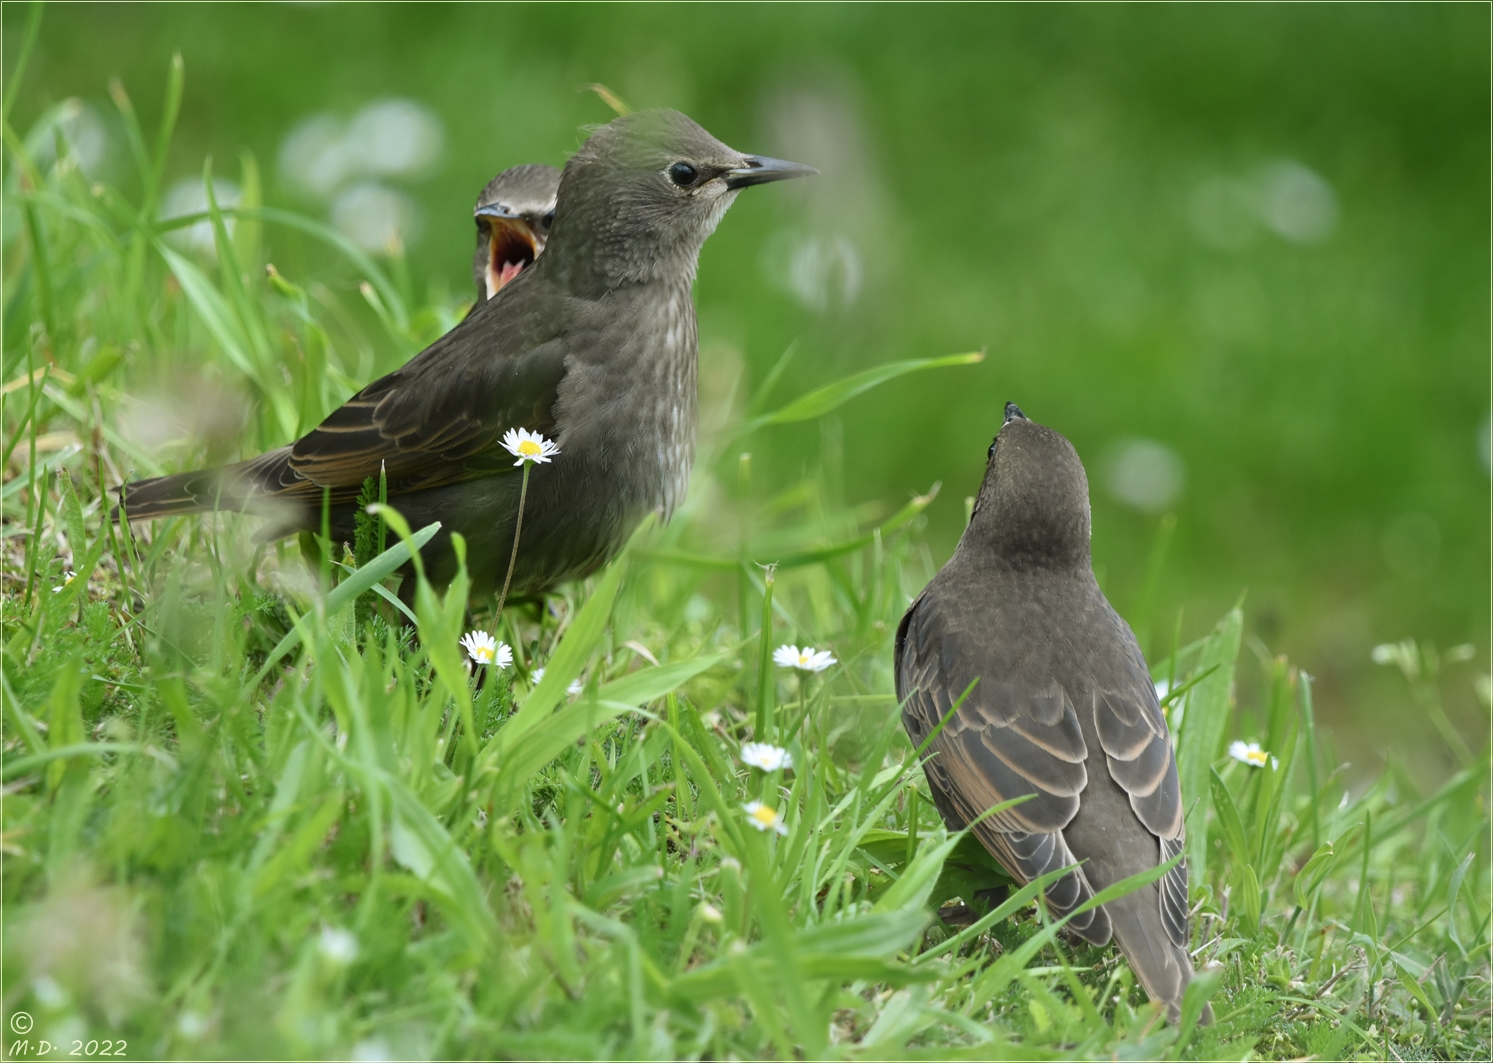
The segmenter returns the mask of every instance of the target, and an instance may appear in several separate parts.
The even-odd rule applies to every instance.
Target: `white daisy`
[[[1263,750],[1257,742],[1247,743],[1237,740],[1231,743],[1228,750],[1230,756],[1241,762],[1257,768],[1263,767],[1268,761],[1278,768],[1278,759]]]
[[[574,695],[580,694],[584,688],[583,684],[580,679],[575,679],[567,686],[567,694]],[[545,671],[545,667],[539,667],[532,672],[532,684],[537,687],[544,677]]]
[[[77,574],[72,570],[66,570],[63,575],[64,576],[62,584],[52,588],[53,593],[59,593],[75,579]]]
[[[743,744],[740,750],[740,758],[744,764],[768,772],[791,768],[793,764],[792,756],[787,750],[767,743],[753,743]]]
[[[359,951],[359,941],[353,933],[345,929],[323,926],[318,943],[319,950],[326,959],[337,966],[346,966],[355,960]]]
[[[743,804],[743,809],[748,815],[748,822],[756,829],[763,832],[771,830],[781,835],[788,834],[788,828],[776,810],[756,800]]]
[[[509,667],[513,660],[512,649],[505,643],[498,642],[489,632],[475,630],[465,634],[459,642],[466,650],[472,661],[478,664],[495,666],[500,669]]]
[[[502,444],[508,451],[518,459],[513,465],[520,466],[526,462],[539,463],[548,463],[553,456],[560,453],[556,444],[546,438],[540,433],[521,428],[515,429],[510,428],[503,437]]]
[[[782,645],[774,651],[773,660],[777,665],[812,673],[822,672],[837,662],[829,651],[817,651],[811,647],[800,648],[793,645]]]

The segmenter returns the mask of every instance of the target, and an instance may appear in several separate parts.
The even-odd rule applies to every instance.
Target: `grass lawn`
[[[807,394],[716,395],[690,501],[667,529],[647,529],[596,578],[494,618],[491,601],[469,613],[464,584],[417,592],[416,638],[374,589],[422,532],[389,523],[384,554],[332,544],[308,565],[296,544],[257,545],[241,519],[170,520],[126,535],[108,520],[109,489],[123,480],[280,442],[311,425],[369,375],[369,337],[411,355],[460,317],[454,302],[421,305],[399,255],[368,257],[319,221],[261,206],[253,157],[239,161],[240,207],[171,223],[210,225],[215,255],[195,253],[154,220],[181,80],[176,67],[161,120],[143,127],[122,89],[115,96],[137,169],[138,198],[84,179],[62,149],[40,162],[58,113],[22,133],[5,126],[3,587],[4,993],[8,1058],[71,1054],[133,1058],[1145,1058],[1488,1059],[1490,1046],[1488,748],[1467,748],[1442,711],[1442,673],[1468,654],[1407,641],[1375,652],[1403,677],[1406,726],[1445,733],[1461,769],[1427,788],[1396,768],[1351,791],[1329,737],[1314,725],[1310,676],[1245,639],[1239,609],[1153,666],[1173,723],[1187,802],[1198,978],[1179,1026],[1165,1025],[1114,950],[1077,947],[1014,886],[988,911],[975,895],[1003,879],[976,843],[943,831],[891,697],[891,635],[909,599],[935,571],[920,515],[936,490],[873,514],[843,504],[836,447],[805,458],[799,483],[769,496],[754,488],[751,441],[817,419],[891,379],[956,380],[968,358],[900,363]],[[295,240],[328,245],[356,281],[343,287],[274,270],[275,250]],[[513,647],[514,665],[470,675],[457,637],[478,627]],[[775,667],[771,651],[784,642],[831,650],[837,663],[815,675]],[[787,747],[793,767],[769,773],[742,764],[740,745],[753,739]],[[743,806],[756,800],[776,810],[787,832],[757,830]],[[1256,740],[1268,754],[1257,768],[1227,754],[1232,740]],[[225,379],[254,393],[247,411],[222,400]],[[175,408],[142,400],[176,381]],[[938,919],[962,900],[974,923]],[[1206,999],[1218,1022],[1195,1026]]]

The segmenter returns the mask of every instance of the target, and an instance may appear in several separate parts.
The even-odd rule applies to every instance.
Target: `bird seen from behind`
[[[964,829],[995,805],[1032,794],[1025,802],[976,822],[971,831],[1008,872],[1022,882],[1077,864],[1045,890],[1049,911],[1064,916],[1106,887],[1166,862],[1184,850],[1184,807],[1170,734],[1137,639],[1105,598],[1093,574],[1090,551],[1090,509],[1086,473],[1074,448],[1060,433],[1028,420],[1015,404],[1007,404],[971,519],[953,556],[905,613],[895,640],[896,689],[911,742],[919,748],[974,682],[969,694],[929,745],[925,773],[934,802],[950,829]],[[1174,1022],[1193,969],[1189,954],[1187,867],[1180,861],[1155,882],[1072,918],[1067,928],[1097,946],[1115,939],[1150,998],[1164,1002]]]
[[[449,535],[464,535],[474,598],[487,594],[503,582],[514,534],[521,476],[502,440],[508,430],[528,429],[558,444],[558,457],[531,470],[512,593],[534,595],[564,580],[586,576],[615,555],[646,513],[657,512],[666,520],[685,495],[694,454],[697,398],[697,328],[691,290],[702,245],[744,187],[815,173],[806,166],[735,152],[678,111],[636,111],[597,129],[567,163],[560,178],[555,214],[542,254],[408,364],[369,385],[296,442],[232,466],[138,481],[121,488],[122,505],[130,521],[212,510],[236,510],[267,517],[262,538],[321,528],[324,495],[334,541],[352,540],[357,497],[365,482],[386,473],[389,502],[416,528],[440,520],[442,532],[421,551],[427,573],[438,585],[457,572]]]

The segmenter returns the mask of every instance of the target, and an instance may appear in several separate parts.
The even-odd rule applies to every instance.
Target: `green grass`
[[[125,479],[279,443],[313,423],[371,372],[374,345],[411,353],[458,318],[455,305],[420,305],[399,260],[368,260],[312,221],[258,206],[252,156],[238,164],[246,196],[231,237],[216,210],[217,261],[193,260],[151,222],[181,83],[174,74],[164,122],[143,130],[121,90],[116,101],[135,150],[139,198],[84,181],[66,159],[39,170],[32,160],[49,127],[5,132],[3,624],[5,1009],[35,1017],[30,1042],[125,1041],[127,1057],[390,1057],[1487,1058],[1490,1051],[1488,749],[1458,749],[1463,770],[1426,790],[1394,765],[1368,788],[1348,785],[1329,736],[1313,723],[1310,678],[1244,637],[1240,611],[1162,661],[1190,816],[1197,982],[1188,1015],[1211,995],[1215,1026],[1164,1025],[1115,952],[1071,945],[1020,890],[970,928],[940,923],[934,909],[1001,881],[977,844],[941,829],[891,697],[891,635],[906,603],[937,567],[921,536],[928,496],[862,513],[838,500],[841,464],[834,446],[804,460],[797,484],[764,497],[745,449],[791,420],[812,421],[889,376],[852,378],[792,402],[764,391],[713,413],[736,427],[706,441],[690,502],[667,530],[647,529],[609,569],[538,606],[468,612],[464,586],[418,589],[416,641],[379,611],[360,621],[354,604],[381,564],[303,563],[294,545],[257,546],[239,519],[167,521],[126,536],[107,520],[106,489]],[[138,444],[130,397],[165,380],[201,404],[216,380],[250,388],[254,404],[218,436],[167,431],[159,445]],[[1442,729],[1442,666],[1462,656],[1407,642],[1379,654],[1406,675],[1405,727]],[[280,239],[322,239],[343,253],[351,284],[265,272]],[[495,631],[515,648],[516,666],[474,682],[455,642],[469,625]],[[832,648],[838,665],[805,678],[771,667],[770,649],[784,641]],[[740,765],[739,744],[753,737],[788,746],[796,768],[768,777]],[[741,805],[757,799],[782,813],[786,836],[752,830]],[[1224,754],[1231,738],[1257,739],[1275,758],[1257,770]],[[910,362],[925,382],[957,369]],[[407,531],[390,521],[391,566]]]
[[[561,163],[609,108],[583,85],[602,81],[633,105],[679,107],[733,147],[816,164],[823,177],[742,197],[705,249],[697,284],[704,396],[755,392],[790,343],[798,352],[779,377],[783,399],[858,370],[913,357],[988,348],[983,364],[875,390],[829,417],[753,436],[754,485],[766,497],[796,485],[803,458],[828,445],[853,455],[829,485],[835,504],[890,504],[942,480],[924,535],[936,557],[950,552],[1007,399],[1072,439],[1092,473],[1096,570],[1151,655],[1165,654],[1179,608],[1186,642],[1202,636],[1247,587],[1245,629],[1317,677],[1317,709],[1358,771],[1379,772],[1389,745],[1426,782],[1451,763],[1437,734],[1404,733],[1398,676],[1369,662],[1374,645],[1408,637],[1478,645],[1477,671],[1488,672],[1489,472],[1479,433],[1489,409],[1489,7],[1481,5],[768,5],[70,4],[47,5],[29,64],[19,64],[34,7],[0,4],[5,71],[25,70],[7,101],[13,127],[25,133],[55,104],[76,108],[88,175],[140,199],[145,187],[108,86],[117,77],[154,128],[173,51],[184,54],[187,87],[162,170],[166,192],[213,172],[243,187],[242,152],[258,158],[252,187],[265,204],[332,216],[276,164],[287,134],[318,111],[349,120],[371,101],[403,96],[427,108],[445,126],[445,154],[429,174],[389,180],[424,216],[407,249],[412,287],[388,270],[411,312],[470,291],[471,201],[494,171],[521,162]],[[282,273],[303,287],[335,340],[360,325],[338,394],[396,367],[413,351],[389,335],[353,288],[358,277],[311,235],[274,225],[265,244]],[[1280,159],[1302,163],[1328,183],[1340,209],[1336,230],[1323,243],[1293,243],[1240,204]],[[1118,448],[1137,436],[1171,447],[1186,468],[1165,564],[1148,579],[1160,512],[1137,510],[1115,494]],[[861,263],[858,296],[811,305],[792,291],[837,244]],[[1473,742],[1487,723],[1468,683],[1446,687],[1447,716]],[[212,360],[206,394],[249,395],[250,373]],[[220,456],[258,445],[236,420],[211,436]],[[325,307],[319,285],[349,298]]]

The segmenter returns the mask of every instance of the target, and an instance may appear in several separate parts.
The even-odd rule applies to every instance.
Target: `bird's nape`
[[[968,541],[970,549],[988,549],[1012,564],[1088,569],[1090,562],[1090,513],[1087,476],[1075,449],[1063,435],[1026,417],[1015,403],[1006,403],[1003,423],[988,451],[986,471],[976,498],[976,505],[960,546]]]

